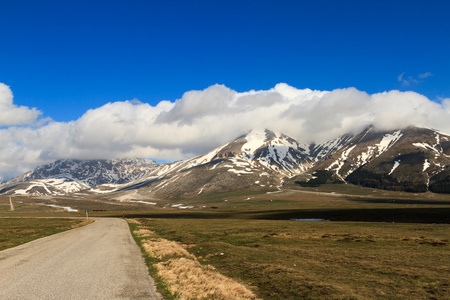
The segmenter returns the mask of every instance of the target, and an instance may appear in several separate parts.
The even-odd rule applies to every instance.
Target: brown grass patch
[[[167,262],[163,262],[156,264],[159,274],[165,282],[169,284],[169,291],[173,294],[179,296],[179,299],[256,299],[256,296],[249,290],[240,284],[216,272],[208,270],[207,268],[202,266],[199,262],[182,257],[168,260]]]
[[[145,250],[152,256],[157,258],[161,260],[161,259],[169,257],[178,257],[176,256],[187,257],[195,260],[195,256],[186,251],[182,246],[175,242],[159,238],[152,240],[145,240],[141,242]]]
[[[447,239],[443,239],[431,238],[428,239],[424,237],[405,237],[400,240],[402,241],[407,241],[405,242],[411,241],[420,244],[424,245],[424,244],[428,245],[437,246],[446,246],[448,242],[448,240]]]
[[[139,229],[132,232],[139,237],[148,237],[155,236],[155,233],[153,231],[146,229]]]
[[[229,278],[224,276],[216,271],[214,267],[210,266],[203,266],[198,262],[196,257],[185,250],[193,246],[185,244],[181,245],[176,242],[160,238],[156,238],[149,240],[143,240],[142,245],[148,254],[160,260],[166,260],[155,264],[158,274],[168,286],[168,290],[179,299],[256,299],[256,297],[249,289]],[[140,232],[154,232],[144,229],[139,229]]]

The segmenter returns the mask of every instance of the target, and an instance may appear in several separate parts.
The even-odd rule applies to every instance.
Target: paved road
[[[47,237],[13,248],[0,251],[0,299],[160,299],[159,295],[155,293],[154,285],[139,249],[132,237],[125,220],[109,218],[107,219],[97,219],[93,224]]]

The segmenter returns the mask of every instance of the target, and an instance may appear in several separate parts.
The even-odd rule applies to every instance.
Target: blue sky
[[[392,130],[411,125],[435,128],[450,133],[450,1],[293,1],[289,0],[267,1],[195,1],[13,0],[0,0],[0,181],[16,176],[41,164],[64,158],[89,159],[132,157],[143,157],[169,161],[183,159],[204,153],[256,128],[266,128],[284,133],[305,143],[320,142],[373,125],[379,129]]]
[[[162,100],[177,100],[188,90],[202,90],[218,82],[238,92],[269,89],[282,81],[294,87],[324,90],[353,87],[370,94],[394,89],[416,91],[433,100],[450,97],[450,17],[450,2],[443,1],[88,1],[15,0],[1,1],[0,18],[0,81],[10,87],[14,94],[14,104],[38,108],[46,116],[58,121],[75,120],[88,110],[110,102],[136,99],[153,105]],[[420,74],[433,74],[425,78],[419,78]],[[402,79],[409,83],[399,81],[399,76],[404,73]]]

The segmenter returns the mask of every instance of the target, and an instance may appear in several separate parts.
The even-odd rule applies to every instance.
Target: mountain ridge
[[[159,164],[136,160],[130,160],[128,165],[131,169],[126,180],[114,173],[124,168],[113,168],[113,163],[100,166],[100,170],[108,165],[108,172],[104,171],[101,180],[94,181],[82,172],[65,172],[81,182],[88,185],[92,193],[120,192],[133,189],[144,195],[157,198],[189,198],[208,193],[231,191],[247,188],[260,188],[281,189],[285,180],[294,180],[301,177],[306,183],[317,170],[325,170],[338,181],[379,188],[420,192],[428,190],[446,192],[449,187],[450,171],[450,136],[433,129],[410,127],[394,130],[377,130],[373,127],[369,127],[356,134],[348,133],[322,144],[309,144],[300,142],[282,133],[266,129],[255,130],[209,152],[189,159],[172,163]],[[57,172],[72,170],[73,164],[66,162],[66,167],[57,169],[51,163],[45,168],[55,171],[50,175],[55,176]],[[92,170],[92,164],[78,162],[78,169]],[[27,173],[22,176],[22,180],[39,180]],[[51,172],[43,172],[44,166],[39,166],[36,170],[41,170],[40,176]]]

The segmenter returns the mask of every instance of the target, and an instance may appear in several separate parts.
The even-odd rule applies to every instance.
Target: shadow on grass
[[[324,219],[334,221],[350,221],[373,222],[423,223],[427,223],[450,224],[450,208],[395,208],[393,209],[341,209],[319,210],[272,210],[250,211],[227,211],[222,212],[218,211],[212,212],[176,212],[166,213],[162,212],[146,213],[130,213],[124,215],[128,218],[185,219],[249,219],[272,220],[309,219]]]
[[[399,205],[403,204],[412,205],[410,204],[427,205],[449,205],[450,207],[450,201],[442,200],[424,200],[402,199],[394,199],[372,198],[355,198],[349,197],[345,199],[356,202],[374,203],[379,204],[387,203],[385,204],[399,204]]]

